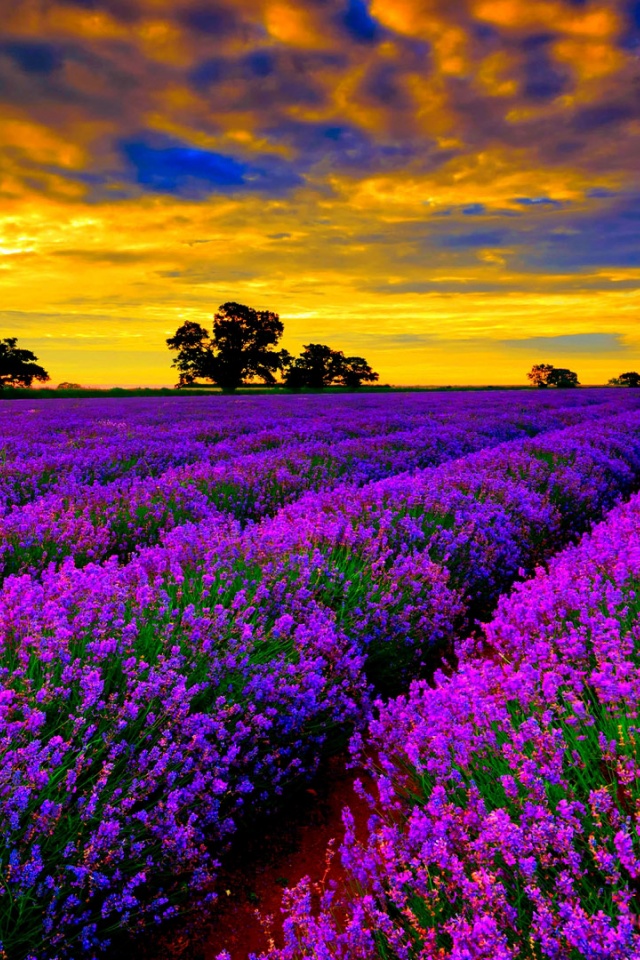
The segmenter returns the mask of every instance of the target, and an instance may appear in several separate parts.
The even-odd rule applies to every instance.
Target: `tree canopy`
[[[304,387],[319,389],[334,385],[357,388],[364,382],[375,382],[380,378],[363,357],[346,357],[342,351],[338,351],[324,344],[311,343],[306,345],[299,357],[293,358],[288,354],[284,359],[285,371],[285,385],[296,390]]]
[[[30,387],[34,380],[45,382],[51,378],[44,368],[37,363],[37,358],[32,351],[17,347],[17,337],[0,339],[0,391],[6,386],[15,386]]]
[[[640,375],[636,372],[627,372],[621,374],[617,377],[612,378],[608,382],[610,385],[634,388],[640,388]]]
[[[542,363],[533,366],[531,370],[527,375],[533,386],[540,388],[554,387],[561,388],[571,388],[579,386],[579,381],[576,373],[566,368],[557,368],[550,364]]]
[[[275,384],[275,373],[282,369],[283,353],[272,348],[278,344],[284,329],[278,315],[270,311],[259,311],[236,302],[225,302],[214,315],[213,331],[211,337],[205,328],[193,321],[186,321],[167,342],[168,348],[177,352],[177,356],[171,364],[179,370],[179,386],[187,386],[199,379],[210,380],[225,390],[234,391],[244,382],[258,379],[267,384]]]
[[[357,388],[366,382],[375,382],[380,378],[363,357],[349,356],[324,344],[311,343],[306,345],[299,357],[293,357],[286,349],[275,350],[285,328],[277,314],[269,311],[260,311],[232,301],[222,304],[214,317],[212,335],[198,322],[186,321],[167,342],[169,349],[177,353],[171,364],[179,370],[179,386],[189,386],[199,380],[208,380],[231,392],[247,381],[258,380],[271,385],[276,383],[276,372],[284,373],[284,385],[295,390],[304,387],[319,389],[334,385]]]

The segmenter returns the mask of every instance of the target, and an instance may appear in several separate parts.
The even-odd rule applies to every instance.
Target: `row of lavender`
[[[468,656],[454,677],[437,676],[435,688],[423,682],[412,683],[409,694],[381,705],[364,741],[375,786],[371,799],[373,810],[366,841],[356,841],[351,815],[345,811],[346,837],[341,852],[352,894],[337,898],[335,889],[323,891],[320,909],[314,909],[308,880],[287,893],[286,947],[268,953],[269,960],[296,960],[309,956],[338,960],[463,960],[514,960],[518,958],[565,960],[637,960],[640,956],[638,893],[640,889],[640,767],[637,760],[640,731],[640,496],[636,496],[576,546],[568,549],[502,601],[486,629],[484,657]]]
[[[163,532],[188,521],[200,521],[213,511],[229,512],[239,520],[260,519],[309,490],[326,489],[344,480],[361,485],[379,478],[444,462],[504,441],[606,416],[609,411],[638,407],[638,400],[632,391],[613,397],[608,391],[589,391],[584,395],[538,399],[537,394],[515,402],[509,410],[492,394],[484,394],[471,406],[468,395],[459,395],[446,408],[423,395],[408,395],[383,406],[375,395],[356,408],[350,397],[331,408],[332,428],[318,398],[305,398],[299,418],[279,419],[281,400],[270,398],[260,407],[252,399],[245,417],[242,397],[219,410],[201,401],[180,419],[180,401],[166,402],[163,413],[143,407],[127,420],[88,416],[83,430],[72,403],[58,414],[58,430],[47,452],[33,457],[34,440],[27,430],[21,448],[14,434],[13,459],[4,464],[5,500],[14,505],[0,521],[0,575],[38,571],[71,555],[78,565],[115,555],[126,560],[136,548],[156,542]],[[116,462],[125,473],[109,482],[96,482],[96,469],[111,473]],[[216,426],[206,423],[205,415],[216,411]],[[117,460],[124,430],[132,435],[124,445]],[[24,470],[28,454],[32,472]]]
[[[209,397],[142,400],[54,401],[5,401],[0,407],[0,503],[3,513],[12,506],[23,504],[48,492],[68,492],[93,483],[106,484],[124,477],[155,477],[172,467],[205,461],[216,462],[310,440],[361,438],[423,426],[426,421],[450,423],[452,413],[467,417],[480,410],[480,419],[503,413],[498,396],[485,393],[472,403],[467,395],[457,395],[453,405],[440,395],[408,394],[389,398],[372,395],[326,399],[307,395],[299,398],[259,397]],[[613,401],[606,391],[596,390],[551,397],[527,396],[517,404],[525,415],[560,407],[575,411]],[[615,397],[613,402],[634,403],[632,392]]]
[[[0,642],[2,649],[0,806],[5,846],[0,904],[0,940],[9,958],[92,955],[116,929],[134,929],[173,914],[184,895],[206,897],[218,870],[216,859],[243,820],[244,807],[268,809],[288,783],[313,771],[327,742],[365,720],[370,707],[371,681],[389,689],[415,673],[433,647],[467,631],[472,618],[487,609],[518,575],[558,548],[640,483],[640,414],[628,414],[479,452],[443,466],[367,485],[308,495],[273,518],[243,530],[236,520],[220,515],[172,530],[161,546],[147,548],[126,565],[113,560],[78,569],[70,559],[36,577],[8,577],[0,594]]]

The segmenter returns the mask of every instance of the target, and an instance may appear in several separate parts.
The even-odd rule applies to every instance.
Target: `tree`
[[[541,363],[533,366],[527,376],[531,381],[533,386],[540,388],[545,388],[549,385],[548,380],[550,375],[554,368],[553,365]]]
[[[50,379],[49,374],[37,362],[37,358],[32,351],[17,347],[17,338],[5,338],[0,341],[0,391],[6,386],[17,386],[30,387],[35,379],[44,382]]]
[[[576,373],[566,368],[557,368],[550,364],[538,364],[533,366],[531,371],[526,376],[531,380],[533,386],[540,388],[546,388],[552,386],[559,388],[570,388],[579,386],[578,378]]]
[[[566,368],[554,368],[549,376],[548,381],[549,385],[559,388],[574,388],[579,386],[579,381],[576,373]]]
[[[167,342],[169,349],[177,351],[177,357],[171,362],[180,372],[179,386],[188,386],[198,379],[210,380],[225,390],[233,391],[247,380],[259,379],[268,384],[276,384],[275,373],[283,368],[283,353],[272,349],[279,341],[284,329],[278,315],[269,311],[258,311],[250,307],[233,302],[223,303],[214,317],[213,335],[209,336],[207,330],[196,322],[186,321]]]
[[[636,372],[627,372],[621,374],[617,377],[613,378],[608,381],[609,385],[618,386],[633,388],[640,388],[640,375]]]
[[[339,374],[343,355],[326,345],[314,343],[304,345],[303,352],[296,358],[287,357],[288,367],[285,377],[285,385],[294,388],[306,387],[314,389],[321,389],[332,384],[334,380]]]
[[[286,368],[285,385],[293,389],[304,387],[319,389],[333,385],[339,385],[358,389],[364,382],[376,382],[380,376],[373,371],[363,357],[346,357],[342,351],[337,351],[324,344],[311,343],[304,346],[303,352],[296,358],[286,355],[284,362]]]
[[[360,388],[363,382],[375,382],[379,380],[379,374],[373,370],[363,357],[345,357],[345,359],[338,380],[343,385],[350,388]]]

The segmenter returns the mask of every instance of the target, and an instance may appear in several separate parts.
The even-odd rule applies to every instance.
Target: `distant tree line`
[[[257,310],[239,303],[228,302],[221,305],[215,315],[211,334],[197,322],[187,321],[166,341],[169,349],[177,353],[171,364],[179,371],[179,386],[189,386],[200,380],[209,380],[228,392],[233,391],[248,381],[258,380],[270,386],[280,382],[290,389],[310,388],[319,390],[331,386],[358,388],[364,383],[376,382],[380,377],[361,356],[349,356],[324,344],[308,343],[297,358],[284,349],[276,349],[284,331],[284,326],[276,312]]]
[[[608,381],[608,384],[612,386],[618,386],[634,388],[640,388],[640,375],[636,372],[627,372],[621,374],[617,377],[613,378]]]
[[[533,366],[527,376],[533,386],[540,388],[556,387],[561,388],[572,388],[580,386],[577,373],[565,368],[557,368],[547,363],[541,363]],[[640,375],[636,372],[626,372],[609,380],[607,385],[634,388],[640,388]]]
[[[324,344],[312,343],[306,344],[299,356],[293,356],[285,349],[276,349],[284,331],[284,326],[277,314],[270,311],[262,311],[234,302],[227,302],[215,313],[212,334],[195,321],[185,321],[167,342],[168,347],[177,354],[171,364],[179,370],[179,386],[190,386],[201,380],[210,381],[226,391],[233,391],[246,382],[258,380],[268,385],[280,384],[294,390],[305,388],[320,390],[332,386],[358,388],[364,383],[375,383],[380,377],[361,356],[349,356]],[[33,351],[18,347],[16,337],[0,338],[0,394],[5,387],[31,387],[34,381],[50,381],[49,373],[39,364]],[[534,364],[526,376],[535,388],[574,388],[580,386],[577,374],[569,369],[556,367],[548,363]],[[640,374],[631,370],[610,379],[607,384],[615,387],[640,388]],[[56,389],[62,390],[81,389],[78,383],[61,382]]]

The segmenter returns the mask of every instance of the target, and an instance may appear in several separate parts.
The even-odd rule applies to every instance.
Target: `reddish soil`
[[[361,770],[347,770],[345,755],[329,759],[311,786],[291,801],[278,817],[260,822],[252,836],[247,836],[241,846],[236,844],[233,863],[227,862],[218,887],[219,896],[206,926],[186,936],[177,930],[168,933],[145,954],[156,960],[178,957],[182,960],[214,960],[219,952],[227,950],[233,960],[247,960],[251,953],[259,954],[268,948],[270,936],[278,946],[282,941],[282,896],[284,888],[293,886],[307,875],[315,884],[335,879],[339,885],[343,878],[338,849],[344,835],[341,811],[347,805],[353,814],[358,835],[364,837],[371,810],[367,804],[354,790],[354,780],[359,779],[366,783],[367,774]],[[335,854],[327,865],[330,840],[335,840]]]
[[[212,926],[204,952],[205,960],[213,960],[219,951],[227,950],[233,960],[247,960],[250,951],[258,953],[268,948],[268,935],[259,917],[273,917],[271,934],[277,944],[281,938],[281,901],[284,887],[293,886],[306,875],[315,883],[330,879],[340,881],[342,874],[339,855],[333,856],[327,866],[327,853],[330,840],[335,840],[337,847],[345,834],[341,815],[344,807],[349,806],[358,824],[364,828],[371,811],[365,801],[354,791],[353,782],[364,773],[345,770],[345,758],[337,757],[328,763],[322,776],[303,795],[285,825],[280,820],[259,838],[255,838],[255,861],[247,867],[230,873],[222,881],[220,910]],[[260,857],[260,848],[264,843],[263,853]]]
[[[360,779],[366,787],[372,786],[369,774],[362,769],[350,770],[346,767],[348,756],[344,754],[327,759],[311,785],[285,804],[275,817],[256,821],[254,832],[243,831],[244,837],[235,839],[233,858],[226,861],[217,888],[218,898],[206,920],[194,927],[193,922],[187,933],[177,925],[138,951],[139,960],[214,960],[220,952],[227,951],[232,960],[248,960],[251,954],[259,955],[268,949],[270,937],[278,947],[282,944],[282,896],[285,888],[294,886],[307,875],[314,885],[335,880],[339,889],[346,879],[340,862],[339,847],[344,835],[342,811],[347,805],[353,814],[357,838],[364,840],[367,834],[366,825],[372,811],[367,803],[354,789],[354,781]],[[456,669],[456,658],[451,654],[439,666],[450,672]],[[328,863],[328,848],[333,839],[335,853]]]

